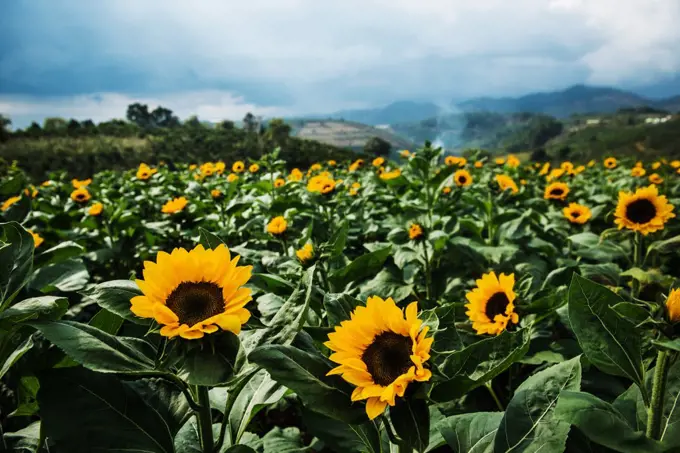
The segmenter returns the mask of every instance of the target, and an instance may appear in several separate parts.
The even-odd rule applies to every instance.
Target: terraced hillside
[[[413,148],[414,144],[409,140],[397,135],[389,129],[384,129],[354,122],[338,120],[293,120],[288,122],[292,128],[292,135],[300,138],[312,140],[342,148],[361,149],[368,140],[373,137],[378,137],[390,143],[394,150],[407,149]]]

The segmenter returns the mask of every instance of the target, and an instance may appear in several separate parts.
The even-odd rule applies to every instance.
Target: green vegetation
[[[119,170],[137,166],[141,161],[154,164],[164,160],[171,168],[174,164],[222,160],[257,159],[263,155],[262,149],[281,148],[281,155],[290,167],[307,167],[315,162],[333,159],[340,161],[357,157],[355,151],[315,141],[290,136],[291,127],[279,119],[270,120],[266,126],[249,113],[244,119],[242,128],[236,127],[232,121],[223,121],[215,125],[202,123],[194,116],[182,122],[167,108],[159,107],[150,112],[146,105],[132,103],[127,110],[127,121],[115,119],[97,124],[90,120],[80,122],[73,119],[47,118],[42,126],[34,122],[28,128],[10,131],[11,120],[1,116],[0,161],[5,167],[14,160],[21,168],[35,178],[43,178],[51,172],[64,171],[73,176],[84,178],[103,170]]]

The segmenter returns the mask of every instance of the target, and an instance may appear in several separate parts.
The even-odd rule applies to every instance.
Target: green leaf
[[[650,319],[650,314],[648,310],[641,305],[629,302],[621,302],[612,306],[612,308],[620,317],[633,323],[636,325],[638,325]]]
[[[651,243],[647,250],[647,256],[652,252],[657,252],[663,254],[671,253],[677,250],[680,245],[680,236],[676,235],[668,239]]]
[[[18,172],[11,177],[4,179],[0,184],[0,196],[7,197],[21,192],[25,187],[27,182],[26,178],[22,172]]]
[[[430,428],[430,420],[428,406],[426,401],[422,399],[408,398],[399,398],[395,406],[391,406],[389,410],[390,418],[396,433],[406,447],[421,453],[425,452],[429,444]]]
[[[85,253],[85,248],[78,244],[72,241],[65,241],[39,254],[35,258],[36,266],[43,266],[65,260],[66,259],[78,257]]]
[[[333,327],[339,325],[342,321],[349,320],[351,314],[357,306],[363,305],[359,300],[345,294],[339,293],[325,293],[323,304],[326,311],[329,326]]]
[[[191,409],[186,398],[176,385],[160,378],[146,378],[125,382],[125,385],[133,390],[144,400],[145,404],[154,410],[163,420],[167,426],[171,434],[176,434],[189,418],[193,418],[194,413]]]
[[[245,432],[252,418],[263,408],[279,401],[288,390],[272,379],[268,372],[264,370],[260,370],[253,376],[239,393],[228,416],[229,420],[229,428],[231,432],[231,437],[236,443]]]
[[[224,384],[231,378],[236,367],[237,359],[240,343],[237,336],[230,332],[224,332],[211,336],[212,343],[208,344],[198,344],[182,356],[181,366],[177,373],[180,378],[191,385],[212,386]]]
[[[516,389],[513,397],[507,407],[494,442],[494,451],[501,451],[560,453],[564,451],[565,445],[570,428],[569,424],[554,417],[554,410],[561,392],[566,390],[579,391],[581,382],[581,368],[580,357],[576,357],[570,360],[552,366],[528,378]]]
[[[14,432],[5,433],[4,438],[8,451],[17,452],[25,452],[36,453],[40,446],[40,438],[41,421],[35,421],[26,427],[18,431]]]
[[[19,224],[15,222],[0,223],[0,310],[6,307],[26,283],[31,272],[33,261],[33,256],[35,247],[33,237]]]
[[[80,294],[87,300],[93,301],[101,307],[110,311],[127,320],[137,324],[146,325],[150,324],[152,320],[144,318],[139,318],[130,311],[131,303],[131,299],[142,294],[138,286],[134,281],[126,280],[115,280],[95,285],[91,285],[80,291]]]
[[[632,427],[634,431],[638,431],[645,432],[646,428],[647,410],[640,389],[636,384],[632,384],[626,391],[620,394],[612,404],[612,406],[624,416],[628,424]]]
[[[270,292],[282,296],[288,296],[295,289],[295,285],[276,275],[270,274],[255,273],[252,276],[249,284],[257,287],[266,292]]]
[[[82,260],[78,258],[70,258],[68,259],[47,265],[36,270],[31,277],[29,284],[30,287],[45,293],[51,292],[57,290],[65,292],[76,291],[82,289],[87,283],[89,279],[89,274]]]
[[[644,372],[641,353],[641,337],[632,324],[618,315],[611,307],[622,301],[620,297],[605,287],[574,274],[572,280],[569,291],[569,317],[572,327],[580,345],[590,362],[605,373],[626,377],[634,381],[642,388],[644,384]]]
[[[98,329],[111,335],[116,335],[118,332],[124,321],[121,317],[105,309],[100,309],[100,311],[89,321],[89,325]]]
[[[299,428],[293,427],[283,428],[275,427],[262,438],[263,444],[263,453],[303,453],[309,450],[304,446]]]
[[[2,215],[6,221],[13,221],[23,223],[26,219],[31,210],[32,198],[22,194],[20,199],[15,203],[10,206],[8,210],[4,211]]]
[[[353,425],[341,422],[313,411],[307,408],[302,408],[302,421],[305,428],[310,434],[322,440],[328,448],[339,453],[351,452],[362,453],[381,453],[381,447],[380,436],[378,426],[375,422],[369,421],[360,425]]]
[[[3,312],[0,312],[0,326],[9,323],[14,324],[31,320],[39,319],[44,320],[55,320],[61,318],[66,312],[68,308],[68,299],[61,297],[47,296],[24,299],[23,300],[11,306]]]
[[[432,390],[430,396],[433,400],[445,402],[462,395],[496,377],[525,355],[529,347],[530,334],[524,329],[513,333],[505,331],[500,335],[484,339],[468,346],[461,350],[440,356],[440,372],[447,380],[435,386]]]
[[[85,324],[69,321],[54,321],[50,322],[33,322],[28,324],[40,331],[46,338],[71,358],[89,369],[103,373],[127,373],[134,374],[153,370],[155,352],[152,346],[144,340],[128,337],[117,337]]]
[[[329,277],[332,284],[335,288],[341,289],[350,283],[359,281],[376,274],[383,266],[391,251],[391,245],[360,256],[343,268],[335,271]]]
[[[479,412],[477,413],[465,414],[448,417],[438,424],[438,428],[449,446],[453,449],[454,453],[493,453],[493,443],[500,423],[503,416],[503,412]]]
[[[216,235],[208,231],[201,227],[199,227],[200,239],[200,243],[207,249],[214,249],[221,245],[226,243]]]
[[[28,336],[25,340],[18,345],[6,358],[4,362],[0,368],[0,379],[4,376],[11,367],[27,352],[32,348],[34,344],[32,336]]]
[[[348,387],[341,378],[334,376],[326,376],[331,369],[330,361],[318,353],[314,354],[300,350],[292,346],[274,345],[262,346],[250,353],[248,359],[266,369],[274,380],[294,391],[302,400],[306,404],[315,411],[347,423],[356,423],[365,421],[366,416],[361,406],[351,403],[349,391],[340,390],[339,386]]]
[[[45,435],[54,443],[57,450],[75,453],[99,451],[130,451],[152,453],[173,453],[173,434],[158,410],[153,408],[133,389],[115,376],[93,372],[80,368],[63,368],[49,370],[40,376],[40,389],[38,393],[38,400],[41,411],[42,428]]]
[[[588,393],[568,391],[563,391],[560,396],[555,412],[555,417],[577,427],[582,432],[593,442],[623,453],[649,453],[662,452],[661,444],[646,437],[643,432],[633,430],[626,421],[623,415],[610,404]]]
[[[673,340],[657,340],[651,342],[659,348],[664,350],[671,351],[680,352],[680,338],[677,338]]]
[[[665,446],[680,449],[680,360],[676,360],[671,366],[668,371],[667,377],[661,426],[661,435],[660,439]]]
[[[329,240],[323,252],[323,253],[332,258],[335,258],[341,255],[345,249],[349,228],[347,221],[343,221],[339,228],[333,232],[333,234]]]
[[[624,258],[630,254],[621,245],[607,240],[601,240],[599,236],[589,232],[584,232],[569,237],[568,239],[575,246],[573,253],[578,256],[596,261],[611,262],[617,259]]]

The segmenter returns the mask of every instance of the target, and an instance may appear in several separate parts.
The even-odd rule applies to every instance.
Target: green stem
[[[640,267],[642,263],[642,247],[643,249],[642,237],[639,232],[635,232],[634,243],[634,267]],[[632,284],[632,298],[638,298],[640,290],[640,283],[637,279],[633,279]]]
[[[492,244],[493,242],[494,231],[493,230],[493,207],[491,193],[489,192],[488,194],[486,207],[487,213],[486,211],[487,217],[487,229],[488,235],[487,240],[487,244]]]
[[[197,414],[197,420],[199,428],[202,449],[204,453],[213,453],[214,443],[213,439],[211,410],[209,396],[209,388],[205,386],[196,386],[195,390],[198,395],[198,397],[200,408]]]
[[[504,411],[505,410],[497,395],[493,389],[492,384],[491,382],[486,382],[485,385],[500,411]]]
[[[660,350],[658,353],[653,380],[652,393],[650,405],[648,409],[647,426],[646,434],[649,439],[660,440],[661,422],[663,411],[664,398],[668,367],[668,352]]]
[[[245,386],[250,380],[261,368],[257,367],[240,379],[233,388],[229,388],[227,400],[225,406],[223,419],[218,439],[214,450],[219,451],[224,443],[226,437],[226,433],[229,422],[229,415],[238,397]],[[230,439],[230,444],[235,445],[240,441],[240,435],[235,439]]]
[[[400,444],[399,443],[397,452],[400,453],[412,453],[413,451],[412,449],[404,444]]]
[[[430,262],[428,253],[427,248],[427,240],[423,239],[422,243],[424,252],[425,266],[426,288],[426,298],[429,302],[431,299],[431,273]]]

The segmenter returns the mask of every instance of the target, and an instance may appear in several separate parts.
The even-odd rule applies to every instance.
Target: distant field
[[[363,147],[367,140],[373,137],[378,137],[390,142],[395,150],[414,148],[414,143],[395,134],[389,131],[358,123],[345,121],[331,120],[298,120],[290,123],[293,128],[293,135],[297,137],[317,141],[339,147],[346,148],[359,149]]]

